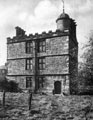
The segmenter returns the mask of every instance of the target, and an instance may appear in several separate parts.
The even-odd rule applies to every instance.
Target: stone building
[[[16,34],[17,35],[12,38],[7,38],[7,55],[8,69],[8,73],[7,77],[11,80],[14,80],[19,83],[19,85],[22,89],[26,89],[30,88],[34,90],[35,92],[37,91],[41,91],[46,92],[52,94],[63,94],[61,93],[68,94],[73,94],[77,92],[77,85],[78,65],[78,44],[76,36],[76,25],[75,21],[71,18],[70,19],[69,15],[63,12],[56,20],[57,28],[55,32],[49,31],[48,33],[44,32],[43,31],[41,35],[37,33],[33,35],[33,34],[26,35],[24,30],[19,27],[16,27]]]

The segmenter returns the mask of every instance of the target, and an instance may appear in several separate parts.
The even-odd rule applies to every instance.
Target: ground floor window
[[[26,77],[26,88],[31,88],[32,86],[32,77]]]

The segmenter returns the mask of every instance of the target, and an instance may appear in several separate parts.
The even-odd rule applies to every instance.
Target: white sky
[[[62,1],[60,0],[0,0],[0,65],[2,65],[6,62],[7,56],[7,47],[6,42],[7,42],[6,38],[9,37],[13,37],[15,34],[15,27],[18,26],[22,27],[26,32],[27,34],[36,32],[40,33],[44,31],[48,31],[51,30],[55,31],[56,29],[56,22],[55,22],[57,18],[62,12]],[[87,39],[85,38],[88,37],[91,30],[93,30],[93,0],[64,0],[65,2],[65,12],[72,18],[77,22],[77,39],[79,43],[79,55],[82,53],[81,46],[86,43]]]

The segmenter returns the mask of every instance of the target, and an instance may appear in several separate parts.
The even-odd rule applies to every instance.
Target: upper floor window
[[[46,41],[45,40],[41,40],[40,42],[39,40],[38,47],[38,52],[45,52],[46,50]]]
[[[32,77],[26,77],[26,88],[28,88],[32,87]]]
[[[26,59],[26,70],[32,70],[33,65],[32,60],[33,59]]]
[[[33,45],[32,40],[31,42],[27,42],[26,45],[26,53],[32,53],[33,51]]]
[[[38,61],[38,69],[40,70],[44,70],[45,68],[45,58],[39,58]]]

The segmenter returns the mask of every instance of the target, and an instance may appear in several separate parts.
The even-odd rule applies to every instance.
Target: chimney
[[[19,26],[15,27],[16,31],[16,36],[19,37],[20,35],[20,37],[25,35],[25,31],[19,27],[17,27]]]

